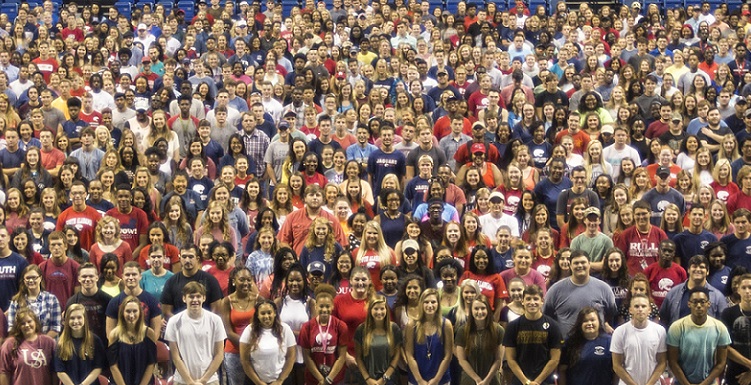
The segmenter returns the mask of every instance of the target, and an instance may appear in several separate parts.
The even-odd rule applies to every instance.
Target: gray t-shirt
[[[264,156],[264,160],[265,164],[272,166],[277,181],[280,181],[282,176],[282,167],[285,160],[288,154],[289,150],[289,142],[272,141],[266,151]]]
[[[381,378],[389,367],[392,355],[390,353],[389,344],[385,335],[377,335],[373,334],[367,356],[363,357],[364,364],[368,371],[370,378]],[[392,322],[391,327],[393,338],[392,345],[394,350],[398,349],[402,344],[402,333],[397,324]],[[356,329],[354,336],[354,341],[362,346],[365,337],[364,332],[364,323]]]
[[[613,292],[608,284],[591,276],[585,285],[575,285],[570,277],[556,283],[548,290],[543,309],[545,315],[555,318],[559,323],[562,335],[566,336],[574,326],[579,312],[583,307],[590,306],[597,309],[601,320],[611,323],[617,311]]]

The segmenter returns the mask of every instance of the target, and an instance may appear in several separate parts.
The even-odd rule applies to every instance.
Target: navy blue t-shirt
[[[572,188],[572,183],[568,178],[564,177],[561,182],[557,183],[558,184],[551,182],[549,178],[541,180],[535,187],[534,192],[540,203],[544,203],[549,212],[550,226],[559,231],[559,227],[557,223],[556,214],[558,197],[563,190]]]
[[[4,311],[8,310],[11,299],[18,291],[18,283],[20,279],[22,271],[28,266],[27,260],[15,252],[11,252],[9,256],[5,258],[0,258],[0,308]]]
[[[214,186],[214,183],[207,176],[199,180],[192,177],[190,177],[188,181],[188,189],[193,191],[200,197],[202,207],[208,207],[209,193]]]
[[[666,193],[661,193],[657,191],[657,188],[654,188],[645,193],[642,199],[650,204],[652,213],[650,220],[652,225],[659,226],[662,219],[663,212],[668,204],[672,203],[677,205],[680,211],[681,218],[684,214],[685,210],[685,200],[682,194],[671,187]]]
[[[156,317],[162,315],[161,306],[158,299],[151,294],[143,290],[140,295],[137,296],[141,303],[144,313],[145,319],[149,322]],[[118,296],[114,297],[109,303],[106,312],[106,317],[117,319],[120,305],[128,295],[125,292],[121,292]]]
[[[424,200],[425,194],[428,190],[429,185],[428,180],[420,177],[421,176],[416,176],[408,182],[405,188],[404,193],[405,191],[404,197],[410,202],[412,207],[416,207],[425,202]]]
[[[2,166],[6,168],[16,168],[20,167],[25,160],[25,152],[19,148],[15,152],[11,152],[6,148],[1,150],[0,151],[0,161],[2,162]]]
[[[690,258],[696,255],[704,255],[704,248],[711,242],[718,241],[715,235],[705,230],[698,234],[692,234],[688,229],[676,235],[672,240],[676,243],[676,256],[680,258],[682,266],[688,271],[688,262]]]
[[[372,181],[371,185],[373,189],[374,196],[378,196],[382,180],[389,174],[395,174],[400,181],[406,175],[406,159],[401,151],[394,151],[389,154],[385,153],[380,149],[373,152],[368,158],[367,172],[372,176]]]
[[[542,169],[546,166],[547,162],[551,155],[553,146],[549,142],[545,141],[541,144],[537,144],[533,141],[531,141],[526,144],[528,146],[530,154],[536,168]]]
[[[721,241],[727,246],[728,250],[726,263],[731,269],[737,266],[742,266],[751,271],[751,237],[743,240],[738,239],[734,233],[721,238]]]

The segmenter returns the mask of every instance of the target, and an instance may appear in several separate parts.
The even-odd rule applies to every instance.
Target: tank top
[[[305,322],[309,321],[310,318],[307,309],[306,302],[293,299],[288,295],[284,297],[279,316],[280,321],[286,323],[295,332],[299,332]],[[296,363],[303,363],[303,357],[301,348],[298,344],[297,348],[297,354]]]
[[[232,326],[234,332],[241,336],[244,330],[250,323],[254,315],[255,310],[252,306],[247,310],[238,310],[231,306],[230,313],[230,322]],[[225,347],[225,353],[230,353],[239,354],[239,346],[235,346],[228,338]]]
[[[414,357],[420,369],[420,374],[425,381],[430,381],[435,377],[445,353],[444,349],[445,337],[442,330],[441,335],[437,332],[426,337],[424,343],[419,343],[415,335],[414,346]],[[450,370],[446,370],[438,384],[446,384],[451,381]],[[413,384],[417,383],[411,371],[409,374],[409,382]],[[441,328],[443,329],[446,321],[442,318]]]

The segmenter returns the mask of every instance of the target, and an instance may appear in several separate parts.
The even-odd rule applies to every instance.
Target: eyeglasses
[[[707,300],[693,300],[689,302],[695,305],[705,305],[709,303],[709,301]]]
[[[36,281],[40,279],[42,277],[38,276],[26,276],[24,279],[27,281]]]

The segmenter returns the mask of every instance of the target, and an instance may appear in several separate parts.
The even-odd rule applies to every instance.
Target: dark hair
[[[298,260],[297,256],[295,252],[292,248],[288,247],[283,247],[278,250],[274,256],[273,269],[274,277],[272,281],[270,292],[271,292],[271,297],[277,297],[281,295],[282,288],[282,284],[286,277],[286,272],[283,270],[282,265],[283,258],[290,254],[291,254],[296,261]]]
[[[570,331],[566,343],[568,347],[566,360],[571,365],[576,364],[580,357],[581,350],[587,342],[587,340],[584,335],[582,328],[586,316],[592,313],[596,313],[600,324],[600,333],[602,330],[602,321],[597,310],[590,306],[588,306],[581,309],[579,312],[574,325]]]
[[[478,274],[478,269],[475,263],[475,257],[478,252],[481,251],[485,252],[488,260],[488,264],[485,269],[486,274],[489,272],[494,272],[496,270],[493,259],[490,252],[485,245],[478,245],[473,249],[469,259],[469,271],[475,274]]]

